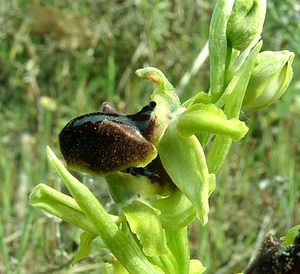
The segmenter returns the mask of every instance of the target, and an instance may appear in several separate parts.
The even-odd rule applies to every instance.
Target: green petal
[[[180,115],[179,120],[177,125],[177,129],[182,136],[190,136],[198,132],[202,132],[204,131],[218,135],[228,136],[234,140],[237,141],[244,137],[248,130],[248,128],[245,123],[240,121],[236,118],[228,119],[223,111],[212,104],[204,104],[198,103],[188,108],[185,112]]]
[[[196,208],[197,216],[203,224],[207,223],[209,207],[208,203],[209,189],[209,175],[203,150],[196,136],[194,136],[184,138],[178,135],[176,127],[177,125],[177,119],[173,119],[164,134],[159,145],[158,150],[163,166],[177,187],[183,192]]]

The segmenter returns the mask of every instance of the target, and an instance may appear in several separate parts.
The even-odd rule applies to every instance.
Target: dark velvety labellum
[[[122,171],[125,173],[128,173],[134,176],[144,176],[150,179],[152,183],[157,183],[162,186],[168,186],[175,189],[176,187],[171,179],[163,167],[160,159],[158,155],[154,160],[145,167],[144,168],[134,167],[127,168],[127,169]]]
[[[126,115],[117,113],[109,104],[103,104],[103,112],[99,112],[87,114],[77,117],[69,122],[63,129],[59,135],[60,149],[69,167],[90,173],[104,175],[111,172],[125,169],[131,166],[138,166],[149,158],[149,155],[152,155],[156,152],[154,146],[142,136],[141,132],[149,126],[152,112],[156,104],[152,102],[139,112],[133,115]]]
[[[248,269],[243,274],[300,274],[300,229],[295,239],[293,244],[289,246],[283,246],[278,242],[270,235],[266,239],[263,244],[259,253]]]

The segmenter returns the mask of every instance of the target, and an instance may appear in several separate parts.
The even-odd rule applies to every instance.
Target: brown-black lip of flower
[[[141,167],[145,166],[155,158],[157,154],[156,148],[148,139],[143,136],[143,132],[149,134],[147,130],[151,124],[151,114],[157,104],[152,100],[148,105],[142,108],[138,113],[130,115],[125,115],[117,112],[108,104],[103,104],[103,112],[97,112],[85,114],[72,119],[62,130],[59,135],[59,142],[61,151],[69,167],[73,169],[93,174],[104,175],[116,171],[120,171],[132,166]]]
[[[163,194],[169,194],[178,189],[171,179],[164,168],[158,155],[155,159],[150,162],[147,166],[143,167],[130,167],[122,171],[124,173],[130,174],[136,177],[143,176],[148,178],[152,184],[158,184],[160,187],[162,195]]]

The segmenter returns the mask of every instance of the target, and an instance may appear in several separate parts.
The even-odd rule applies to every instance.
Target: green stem
[[[189,263],[190,255],[188,238],[187,231],[187,227],[177,230],[166,230],[167,243],[175,258],[177,263],[178,269],[178,273],[183,274],[188,274],[189,272]]]
[[[263,42],[259,42],[253,49],[244,63],[236,74],[231,80],[222,97],[224,97],[221,101],[225,103],[224,106],[224,111],[228,118],[238,118],[239,116],[245,94],[250,77],[256,60],[257,55],[261,48]],[[217,173],[223,164],[227,156],[230,149],[232,143],[232,139],[228,137],[220,136],[216,136],[212,144],[209,152],[207,156],[207,162],[208,168],[210,173]]]

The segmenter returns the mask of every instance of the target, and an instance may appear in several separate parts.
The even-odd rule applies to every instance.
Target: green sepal
[[[80,237],[80,241],[78,249],[74,258],[72,262],[72,266],[73,266],[79,262],[82,259],[88,256],[91,250],[91,244],[93,240],[97,237],[97,234],[91,233],[86,231],[82,233]]]
[[[228,136],[234,140],[237,141],[244,137],[248,130],[248,128],[245,123],[235,118],[229,119],[226,116],[224,112],[213,104],[205,104],[199,103],[193,105],[180,115],[177,126],[177,130],[183,137],[187,137],[192,135],[198,132],[202,132],[204,131],[218,135]]]
[[[297,225],[289,229],[286,235],[280,238],[280,241],[281,239],[283,245],[287,246],[293,244],[294,240],[297,235],[299,230],[300,230],[300,224],[298,225]]]
[[[136,235],[140,242],[143,247],[143,250],[146,255],[151,257],[154,256],[159,256],[167,253],[166,245],[166,241],[163,228],[160,222],[159,215],[159,211],[144,203],[140,201],[133,201],[131,204],[123,208],[123,211],[127,221],[128,221],[131,231]]]
[[[197,216],[203,224],[207,224],[209,207],[208,203],[209,189],[209,175],[204,152],[196,136],[185,137],[181,137],[176,130],[178,120],[176,116],[171,122],[166,130],[164,135],[161,140],[158,149],[160,158],[165,169],[176,186],[185,194],[195,207],[196,209]]]
[[[238,118],[241,110],[242,105],[250,78],[252,72],[254,67],[257,56],[262,46],[262,41],[259,41],[251,51],[243,64],[238,71],[237,71],[228,85],[223,95],[225,104],[224,111],[228,118]]]
[[[107,182],[109,190],[109,192],[114,202],[119,205],[123,205],[127,203],[136,198],[136,193],[132,189],[131,187],[133,182],[139,179],[139,178],[134,177],[127,174],[123,174],[119,172],[115,172],[106,176],[105,178]]]
[[[177,230],[182,228],[186,226],[194,220],[196,216],[196,212],[195,208],[189,199],[181,192],[177,190],[177,192],[167,197],[159,199],[154,199],[149,201],[152,206],[160,210],[161,214],[159,215],[162,225],[165,229],[172,230]]]
[[[171,111],[172,112],[176,111],[180,106],[180,102],[179,98],[176,93],[175,89],[165,76],[159,69],[153,67],[149,67],[145,68],[136,70],[136,74],[138,77],[146,79],[154,83],[158,84],[158,88],[154,90],[150,98],[158,104],[163,103],[168,105]]]

